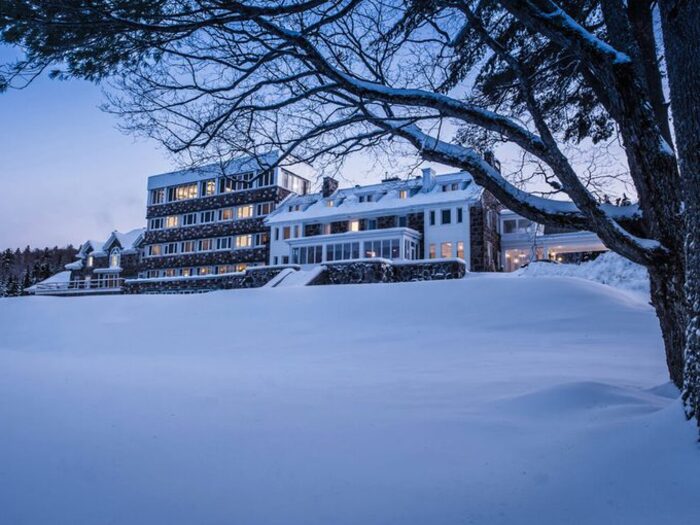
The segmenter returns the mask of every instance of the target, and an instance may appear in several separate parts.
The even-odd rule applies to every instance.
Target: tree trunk
[[[685,241],[684,252],[686,270],[685,277],[685,293],[687,300],[687,317],[683,397],[688,417],[695,417],[700,425],[700,3],[696,0],[660,0],[660,7],[670,88],[674,130],[676,134],[683,204]]]
[[[682,255],[677,253],[675,262],[671,260],[665,265],[649,269],[651,288],[651,300],[658,317],[663,337],[666,357],[670,378],[677,387],[682,388],[683,382],[686,316],[686,302],[684,290]]]

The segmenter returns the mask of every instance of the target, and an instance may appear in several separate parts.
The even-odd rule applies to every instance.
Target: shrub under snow
[[[536,277],[543,276],[552,276],[575,277],[598,282],[618,288],[643,294],[647,297],[650,292],[648,272],[644,267],[628,260],[613,252],[606,252],[594,260],[579,264],[555,264],[547,262],[535,262],[517,272],[520,276]]]

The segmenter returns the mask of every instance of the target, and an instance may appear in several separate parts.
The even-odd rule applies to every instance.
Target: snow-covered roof
[[[232,159],[222,163],[212,163],[207,165],[150,176],[148,179],[148,190],[183,184],[218,177],[225,175],[229,176],[257,170],[273,164],[278,160],[279,154],[273,151],[256,156],[258,157],[246,156]]]
[[[36,283],[25,290],[30,293],[35,292],[38,286],[48,284],[68,283],[70,281],[71,271],[61,271],[40,282]]]
[[[125,233],[114,231],[103,245],[102,251],[106,253],[110,250],[114,242],[118,242],[121,247],[123,252],[127,252],[135,250],[137,248],[138,244],[146,230],[146,228],[138,228]]]
[[[338,190],[328,197],[324,197],[321,193],[291,196],[282,203],[278,207],[266,220],[266,224],[275,224],[305,220],[339,220],[361,216],[379,216],[386,213],[405,212],[412,212],[436,205],[458,202],[472,203],[480,199],[484,189],[474,182],[470,174],[466,172],[453,173],[433,176],[433,183],[429,189],[423,187],[423,181],[421,177],[405,180],[386,181],[381,183]],[[450,191],[442,191],[445,185],[450,186]],[[451,190],[452,184],[457,184],[457,189]],[[367,195],[371,195],[371,201],[367,200]],[[402,199],[402,191],[407,193]]]

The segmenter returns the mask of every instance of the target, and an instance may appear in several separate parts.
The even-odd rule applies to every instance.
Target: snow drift
[[[528,277],[555,276],[575,277],[598,282],[640,294],[648,299],[650,292],[650,288],[648,272],[643,266],[634,263],[613,252],[606,252],[593,260],[579,264],[555,264],[547,262],[535,262],[517,271],[517,275]]]
[[[185,296],[130,296],[73,298],[36,297],[0,300],[0,522],[16,525],[44,523],[187,524],[562,524],[694,524],[700,485],[700,457],[693,425],[685,422],[674,389],[668,387],[659,330],[651,307],[631,294],[588,281],[554,277],[527,279],[508,276],[471,275],[464,280],[380,285],[267,288]]]

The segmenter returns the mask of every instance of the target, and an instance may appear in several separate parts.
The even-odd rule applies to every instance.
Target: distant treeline
[[[0,297],[26,295],[25,290],[34,284],[43,280],[56,273],[65,270],[64,266],[75,259],[77,249],[70,245],[62,248],[57,247],[40,249],[27,247],[23,250],[18,249],[13,250],[8,248],[0,253]]]

